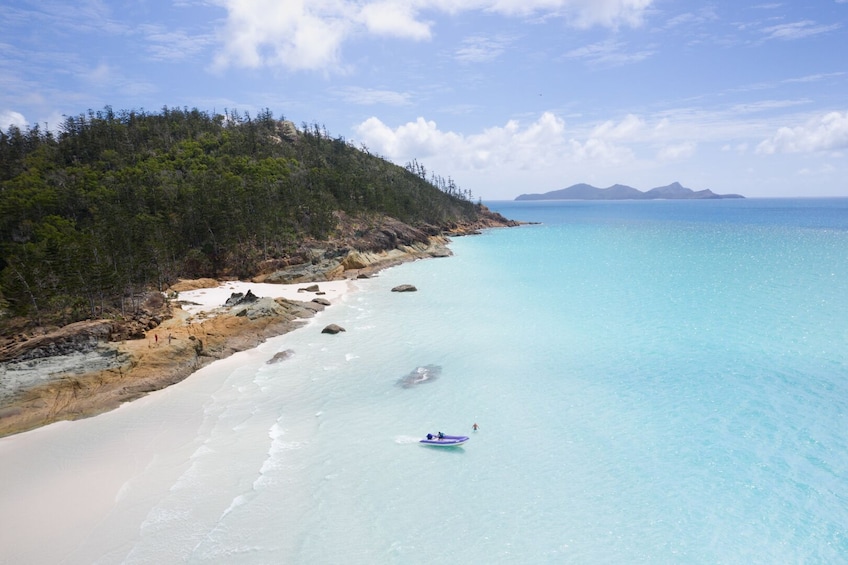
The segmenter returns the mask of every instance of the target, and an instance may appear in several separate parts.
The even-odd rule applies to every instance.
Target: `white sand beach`
[[[205,424],[208,398],[230,393],[223,383],[231,372],[246,364],[262,365],[277,351],[278,336],[251,350],[240,352],[200,369],[183,381],[95,417],[74,421],[64,421],[0,439],[0,563],[123,563],[151,519],[150,512],[182,477],[190,476],[193,457],[205,448],[198,443],[199,431]],[[316,294],[299,292],[307,284],[287,285],[228,282],[218,287],[181,292],[178,300],[194,303],[183,308],[192,314],[209,313],[221,306],[232,293],[252,291],[258,297],[280,297],[308,301]],[[349,280],[319,282],[320,292],[334,305],[358,284]],[[257,422],[256,442],[267,441],[268,422]],[[216,497],[216,493],[203,493],[207,504]],[[175,556],[170,562],[182,562],[182,557]],[[298,332],[312,326],[314,318]],[[231,501],[218,501],[226,507]]]

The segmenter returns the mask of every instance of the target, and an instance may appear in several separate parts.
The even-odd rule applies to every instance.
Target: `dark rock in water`
[[[324,306],[329,306],[331,305],[330,301],[324,298],[317,297],[319,298],[313,298],[312,302],[323,305]]]
[[[229,307],[256,302],[259,298],[253,294],[251,290],[248,290],[246,294],[242,293],[232,293],[225,303],[225,306]]]
[[[417,289],[414,285],[408,284],[403,284],[392,288],[392,292],[413,292],[417,291]]]
[[[288,349],[277,353],[270,359],[265,363],[270,364],[275,364],[293,357],[295,351]]]
[[[333,334],[337,334],[337,333],[346,331],[345,329],[335,324],[331,324],[327,326],[322,330],[322,333]]]
[[[417,385],[431,382],[437,379],[441,373],[442,368],[438,365],[426,365],[418,367],[397,381],[398,386],[405,388],[411,388]]]

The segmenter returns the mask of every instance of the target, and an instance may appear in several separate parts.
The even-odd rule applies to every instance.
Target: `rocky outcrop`
[[[248,290],[247,293],[232,293],[225,303],[225,305],[230,307],[234,306],[251,304],[255,302],[260,299],[254,295],[251,290]]]
[[[414,285],[408,284],[402,284],[391,289],[392,292],[414,292],[418,290]]]
[[[206,318],[192,318],[179,307],[173,308],[173,316],[146,333],[143,339],[118,342],[105,342],[104,321],[86,322],[79,326],[61,328],[63,332],[82,335],[69,341],[83,344],[83,349],[89,348],[90,339],[97,339],[97,347],[86,356],[77,353],[36,359],[41,377],[24,381],[17,379],[15,388],[0,395],[0,437],[34,428],[60,420],[76,419],[104,412],[151,392],[181,381],[199,368],[237,352],[253,348],[267,339],[300,327],[305,319],[324,309],[324,304],[267,298],[259,298],[249,303],[220,308]],[[16,358],[0,365],[0,371],[11,376],[18,374],[20,361]],[[59,343],[58,334],[48,339],[37,340],[41,343]]]
[[[77,352],[84,353],[95,349],[100,343],[107,342],[114,332],[115,328],[112,322],[107,320],[90,320],[79,322],[62,327],[54,331],[30,337],[21,336],[18,340],[0,349],[0,362],[14,360],[19,362],[55,356],[65,355]]]
[[[517,226],[520,222],[514,222],[483,207],[480,217],[476,222],[450,224],[443,227],[428,225],[411,226],[390,217],[352,217],[340,212],[336,213],[337,230],[328,241],[305,241],[298,250],[284,258],[267,261],[260,266],[260,271],[253,280],[257,282],[282,283],[301,283],[367,276],[385,268],[415,259],[450,257],[449,237],[473,234],[484,228]]]

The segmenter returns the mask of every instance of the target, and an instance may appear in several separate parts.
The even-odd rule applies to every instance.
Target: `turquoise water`
[[[304,419],[318,420],[304,436],[309,447],[280,451],[287,486],[258,494],[280,519],[280,536],[293,562],[408,563],[838,562],[848,557],[848,444],[848,201],[724,201],[705,202],[493,204],[509,217],[544,223],[455,240],[455,258],[420,262],[388,271],[333,315],[348,330],[342,338],[280,370],[312,373],[316,355],[323,367],[292,399],[300,415],[281,409],[281,440]],[[461,452],[434,451],[411,443],[418,435],[435,430],[473,435]],[[440,365],[439,379],[407,389],[396,382],[417,366]],[[416,284],[418,293],[399,295],[388,290],[401,282]],[[293,489],[302,491],[294,513],[287,502]],[[294,350],[303,349],[305,334],[292,337]],[[291,464],[302,466],[302,475],[290,476]]]
[[[139,406],[137,420],[169,428],[161,405],[179,403],[201,415],[144,473],[170,460],[172,472],[133,500],[132,483],[126,490],[140,521],[122,541],[100,548],[111,532],[103,523],[67,561],[133,563],[166,562],[408,564],[585,563],[841,563],[848,559],[848,199],[826,200],[732,200],[693,202],[496,202],[489,205],[512,218],[543,223],[454,239],[452,258],[419,261],[385,271],[321,315],[312,325],[271,341],[237,362],[215,365]],[[472,436],[462,449],[419,447],[417,438],[435,431]],[[433,378],[412,386],[401,386],[410,373],[429,365]],[[294,357],[278,365],[265,363],[277,350],[294,349]],[[329,322],[347,329],[334,337],[318,333]],[[417,293],[392,293],[391,287],[414,283]]]

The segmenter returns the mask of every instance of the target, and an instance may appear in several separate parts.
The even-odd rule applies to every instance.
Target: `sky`
[[[679,182],[688,188],[756,197],[848,197],[848,0],[765,2],[656,0],[173,0],[4,0],[0,7],[0,128],[38,126],[57,131],[66,117],[103,109],[160,111],[163,107],[195,108],[210,113],[271,111],[275,118],[322,126],[331,134],[401,165],[414,159],[441,177],[450,178],[476,200],[510,200],[523,193],[542,193],[585,182],[601,188],[620,183],[644,190]]]

